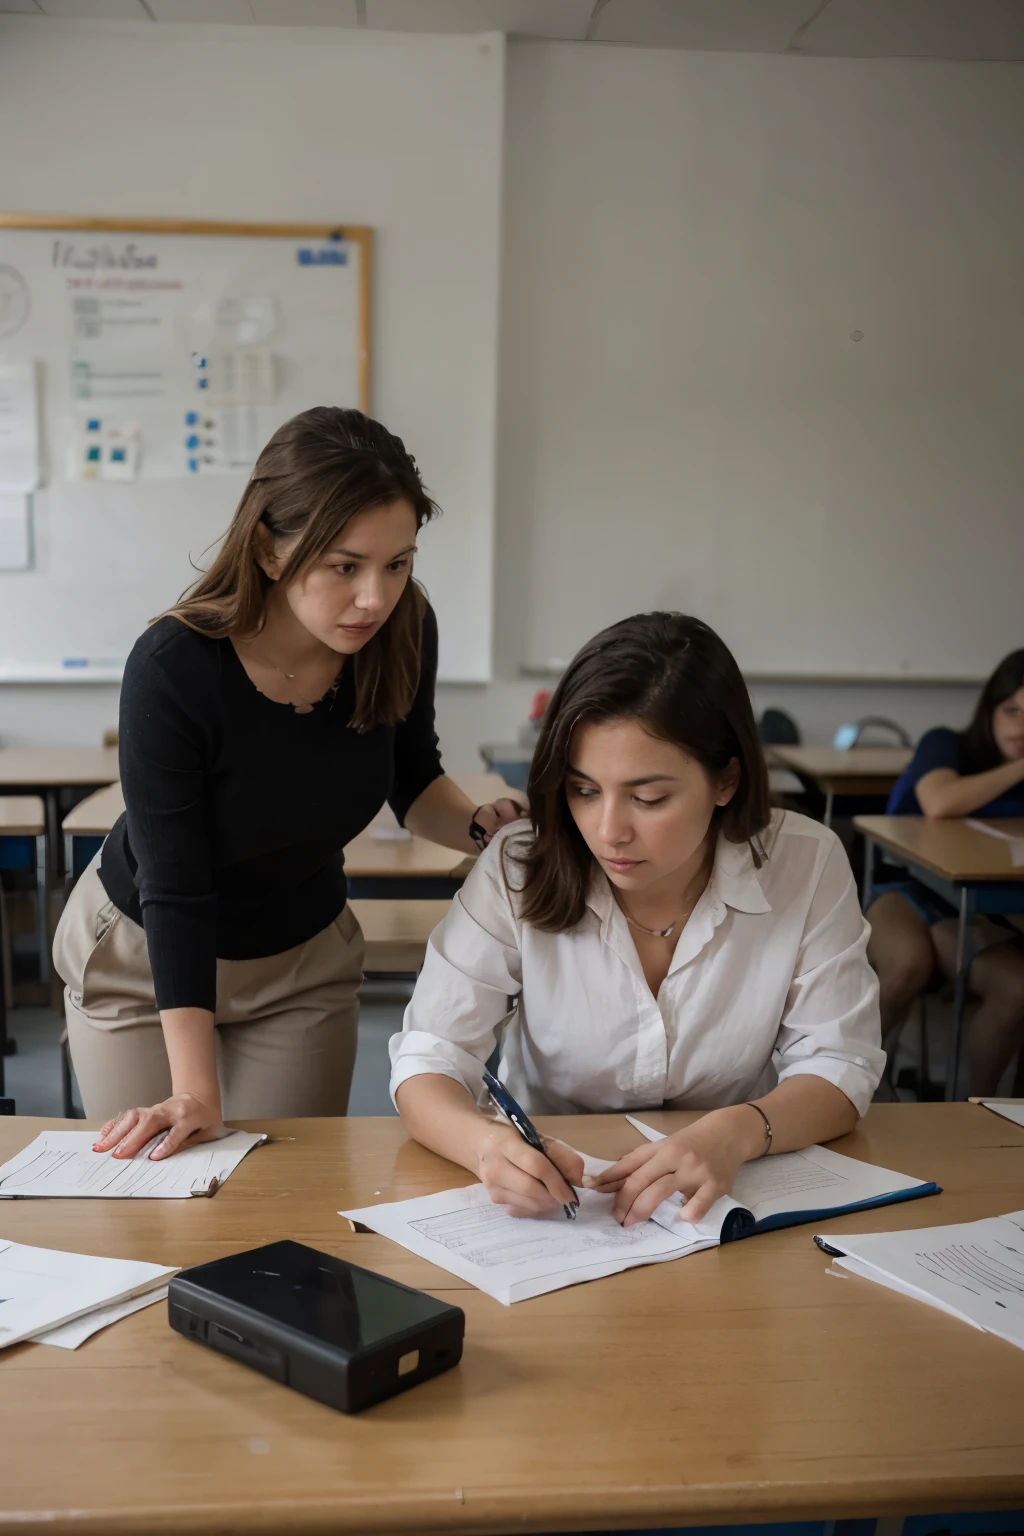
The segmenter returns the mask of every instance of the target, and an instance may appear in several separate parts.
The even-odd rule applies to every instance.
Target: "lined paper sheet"
[[[0,1350],[87,1314],[156,1287],[176,1272],[175,1268],[27,1246],[0,1239]]]
[[[160,1161],[152,1161],[148,1155],[163,1137],[156,1137],[131,1160],[115,1159],[111,1153],[94,1153],[95,1131],[53,1131],[43,1131],[28,1147],[0,1167],[0,1198],[152,1198],[171,1199],[210,1195],[220,1187],[251,1149],[267,1139],[264,1135],[235,1130],[225,1138],[186,1149]]]
[[[823,1236],[822,1241],[841,1254],[832,1263],[934,1306],[1024,1349],[1024,1210],[1003,1216],[947,1226],[886,1233]]]
[[[544,1218],[516,1218],[491,1201],[483,1184],[340,1214],[394,1240],[421,1257],[456,1275],[507,1305],[563,1287],[613,1274],[634,1266],[673,1259],[718,1243],[718,1229],[694,1236],[698,1230],[672,1220],[674,1212],[667,1212],[672,1231],[653,1220],[625,1229],[610,1215],[614,1197],[582,1190],[577,1220],[568,1223],[561,1211]]]
[[[34,1336],[32,1342],[70,1349],[76,1349],[91,1336],[125,1317],[167,1298],[168,1288],[164,1285],[134,1298],[97,1309],[76,1320]]]

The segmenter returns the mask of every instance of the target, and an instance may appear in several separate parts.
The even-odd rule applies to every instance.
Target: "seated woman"
[[[693,617],[656,613],[627,619],[592,639],[571,662],[550,703],[528,782],[532,830],[516,824],[494,838],[435,932],[400,1035],[392,1038],[392,1094],[410,1135],[480,1176],[492,1198],[520,1216],[546,1213],[574,1198],[564,1182],[583,1183],[581,1159],[560,1143],[549,1144],[558,1168],[481,1110],[482,1070],[500,1038],[504,1052],[499,1074],[527,1113],[605,1112],[664,1106],[710,1111],[693,1126],[629,1154],[592,1184],[615,1194],[614,1214],[626,1225],[642,1220],[671,1192],[684,1192],[683,1219],[697,1221],[732,1185],[740,1165],[765,1153],[792,1150],[849,1132],[867,1108],[882,1071],[876,979],[865,958],[867,932],[846,854],[833,832],[799,815],[770,810],[766,770],[745,685],[733,656],[714,632]]]
[[[961,733],[940,727],[922,737],[909,767],[894,788],[887,809],[889,814],[934,817],[1024,817],[1024,648],[1005,657],[985,685],[969,726]],[[898,877],[886,883],[867,913],[871,929],[868,954],[879,976],[883,1038],[892,1050],[912,1004],[937,972],[950,979],[956,974],[957,923],[954,908],[916,881]],[[968,1029],[970,1092],[981,1096],[995,1093],[1005,1070],[1024,1041],[1024,938],[988,919],[981,918],[972,933],[973,960],[968,977],[970,992],[981,1001]],[[1015,1095],[1024,1094],[1024,1051],[1016,1069]]]

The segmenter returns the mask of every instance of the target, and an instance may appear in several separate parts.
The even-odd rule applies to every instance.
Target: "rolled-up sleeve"
[[[392,1067],[390,1089],[393,1100],[402,1083],[418,1074],[441,1074],[461,1083],[476,1100],[482,1093],[482,1071],[497,1042],[501,1023],[523,987],[519,929],[502,872],[502,856],[508,833],[495,840],[477,862],[447,914],[429,940],[424,965],[404,1017],[403,1030],[389,1042]]]
[[[865,956],[870,929],[860,910],[851,869],[843,847],[836,838],[831,843],[810,904],[795,969],[773,1055],[780,1081],[801,1074],[817,1075],[836,1085],[864,1116],[886,1065],[881,1045],[878,981]]]

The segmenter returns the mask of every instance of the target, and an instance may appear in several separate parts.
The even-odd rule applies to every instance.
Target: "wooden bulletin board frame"
[[[0,230],[71,231],[128,235],[135,234],[271,238],[342,239],[355,245],[360,253],[358,280],[358,392],[360,410],[370,415],[371,401],[372,279],[373,230],[370,226],[292,223],[233,222],[160,218],[137,218],[131,219],[49,214],[0,213]]]

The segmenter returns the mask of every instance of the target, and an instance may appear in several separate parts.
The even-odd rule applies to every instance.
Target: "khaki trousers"
[[[215,1039],[225,1119],[345,1115],[357,1045],[358,998],[365,946],[358,922],[347,906],[335,921],[304,944],[275,955],[251,960],[218,960]],[[70,1050],[87,1118],[104,1120],[127,1108],[158,1103],[171,1094],[171,1081],[143,928],[114,907],[100,881],[97,856],[73,889],[54,936],[54,966],[65,982],[65,1008]]]

